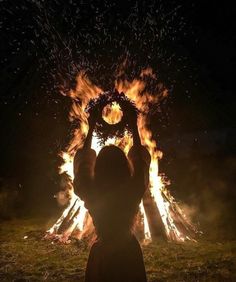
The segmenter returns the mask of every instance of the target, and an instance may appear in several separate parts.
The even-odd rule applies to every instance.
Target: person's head
[[[102,148],[97,157],[94,174],[95,180],[99,185],[112,185],[116,186],[123,183],[128,180],[131,176],[131,173],[129,163],[124,152],[119,148],[113,145],[109,145]]]

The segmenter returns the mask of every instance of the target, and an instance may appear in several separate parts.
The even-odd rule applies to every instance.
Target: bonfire
[[[148,92],[146,85],[148,77],[157,80],[151,69],[145,69],[140,73],[139,77],[131,81],[119,78],[115,81],[113,91],[107,92],[90,82],[84,71],[78,74],[76,87],[67,94],[72,100],[72,106],[69,115],[71,121],[78,120],[78,126],[73,133],[73,137],[69,143],[65,151],[60,152],[60,156],[63,160],[63,164],[59,168],[59,172],[63,177],[63,188],[56,196],[59,202],[63,203],[65,206],[63,213],[52,227],[47,231],[46,238],[56,239],[61,242],[68,242],[73,236],[80,240],[86,238],[90,238],[94,231],[92,220],[88,212],[84,206],[84,202],[75,194],[73,187],[73,159],[77,150],[82,147],[88,130],[88,108],[92,101],[96,101],[101,95],[117,95],[117,98],[113,99],[105,104],[102,112],[102,116],[104,123],[114,125],[120,124],[125,113],[120,102],[119,95],[123,95],[133,103],[139,113],[138,116],[138,128],[142,143],[148,150],[151,156],[151,161],[149,173],[149,188],[144,197],[140,205],[140,209],[135,227],[138,237],[143,239],[144,242],[149,242],[155,238],[164,238],[168,240],[182,242],[188,240],[195,240],[197,232],[196,228],[184,213],[180,206],[171,195],[167,188],[168,184],[165,177],[159,174],[158,167],[158,162],[163,156],[162,152],[158,149],[156,141],[152,138],[152,133],[148,126],[150,114],[160,101],[168,95],[168,90],[161,84],[159,84],[158,95],[154,95]],[[132,136],[126,128],[124,133],[111,136],[107,135],[102,141],[98,130],[94,135],[92,141],[92,148],[98,153],[104,145],[114,144],[119,147],[127,154],[132,145]]]

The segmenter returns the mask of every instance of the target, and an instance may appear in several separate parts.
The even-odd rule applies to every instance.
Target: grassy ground
[[[84,274],[89,248],[85,243],[73,241],[70,245],[51,244],[53,242],[41,240],[44,231],[46,226],[43,220],[30,219],[5,221],[0,223],[0,281],[83,281]],[[231,242],[217,243],[207,242],[189,243],[180,244],[155,242],[143,247],[144,256],[148,278],[149,282],[160,281],[236,281],[236,241]]]

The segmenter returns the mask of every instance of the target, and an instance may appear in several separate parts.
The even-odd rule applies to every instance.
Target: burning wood
[[[165,238],[165,230],[162,221],[160,213],[156,204],[151,194],[150,190],[147,190],[144,196],[143,201],[144,210],[143,213],[145,212],[147,219],[147,223],[150,229],[151,238]]]
[[[116,95],[124,95],[134,103],[140,113],[138,120],[138,128],[142,143],[148,150],[151,156],[151,161],[149,174],[150,188],[145,195],[143,201],[140,205],[140,212],[142,216],[139,223],[143,226],[143,234],[145,239],[150,240],[155,237],[160,238],[166,238],[169,240],[182,241],[194,239],[197,231],[183,213],[181,209],[170,194],[165,186],[164,180],[158,173],[158,160],[162,157],[162,153],[158,149],[155,141],[152,137],[152,132],[147,128],[148,120],[147,115],[153,106],[168,95],[168,91],[160,84],[159,91],[159,95],[151,95],[146,89],[145,77],[156,78],[150,69],[142,71],[139,78],[131,81],[117,79],[115,82]],[[77,85],[75,89],[70,91],[69,95],[72,100],[72,107],[70,113],[70,117],[71,121],[76,119],[80,121],[80,125],[74,132],[74,136],[68,146],[66,151],[60,154],[64,161],[60,169],[59,173],[67,173],[73,180],[73,159],[77,149],[83,146],[84,139],[88,131],[87,114],[85,110],[90,100],[98,97],[104,91],[91,83],[82,71],[77,78]],[[92,221],[87,212],[82,201],[70,190],[71,198],[67,207],[64,211],[62,215],[50,230],[48,230],[47,237],[60,236],[67,240],[72,234],[76,234],[79,239],[83,238],[87,233],[91,233],[93,229]],[[132,145],[132,136],[126,131],[124,135],[108,137],[104,145],[113,144],[121,148],[127,154]],[[103,118],[108,123],[113,124],[121,119],[122,112],[118,106],[111,103],[112,104],[103,110]],[[92,148],[98,153],[102,147],[98,136],[94,134],[92,142]]]

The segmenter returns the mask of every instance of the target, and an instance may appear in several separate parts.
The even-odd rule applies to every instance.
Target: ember
[[[138,119],[138,127],[142,143],[148,150],[151,156],[151,162],[149,174],[150,182],[150,188],[145,195],[140,207],[140,214],[137,225],[143,226],[143,238],[148,241],[157,236],[164,236],[169,240],[178,241],[193,240],[197,232],[195,227],[184,214],[179,206],[166,188],[167,184],[163,177],[158,172],[158,162],[162,157],[162,152],[157,149],[157,145],[148,126],[148,115],[151,106],[155,106],[159,101],[168,95],[168,91],[161,84],[160,89],[161,95],[151,95],[146,89],[146,83],[143,77],[149,77],[156,78],[151,69],[144,69],[138,78],[131,81],[117,79],[115,82],[115,87],[117,94],[124,93],[135,105],[140,112]],[[82,147],[88,129],[87,114],[85,110],[90,100],[96,98],[104,91],[91,83],[85,73],[81,72],[77,78],[77,85],[75,89],[70,91],[69,95],[72,100],[72,107],[70,113],[70,117],[71,121],[77,119],[80,121],[80,126],[74,131],[74,135],[65,152],[61,152],[60,155],[64,161],[63,165],[59,169],[59,174],[66,173],[73,181],[73,158],[78,148]],[[89,236],[93,231],[92,221],[83,203],[75,193],[68,182],[68,204],[60,218],[57,221],[47,232],[46,237],[59,239],[59,241],[66,242],[72,234],[79,239]],[[103,119],[110,124],[117,124],[122,118],[123,113],[118,104],[114,102],[103,109]],[[119,147],[127,154],[132,145],[132,136],[127,132],[121,137],[113,137],[106,140],[105,145],[114,144]],[[92,148],[98,153],[102,146],[97,135],[93,135]],[[78,99],[82,103],[77,103]]]

